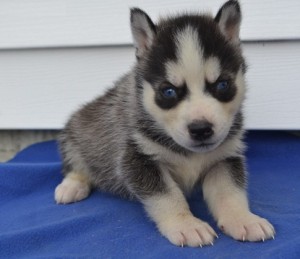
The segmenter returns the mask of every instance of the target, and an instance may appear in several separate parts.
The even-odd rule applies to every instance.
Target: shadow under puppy
[[[239,33],[241,14],[239,3],[232,0],[225,3],[214,18],[206,14],[186,14],[165,18],[154,24],[146,13],[137,8],[131,9],[131,28],[136,49],[137,61],[132,70],[124,76],[104,95],[87,104],[73,115],[67,124],[59,139],[65,178],[55,191],[56,203],[67,203],[79,201],[87,197],[92,188],[139,200],[162,234],[174,244],[180,246],[201,246],[213,243],[216,233],[209,225],[192,215],[185,197],[195,186],[202,185],[203,194],[210,210],[222,231],[238,240],[259,241],[274,237],[274,228],[268,221],[250,212],[246,192],[246,176],[243,152],[242,104],[245,96],[245,63],[240,46]]]

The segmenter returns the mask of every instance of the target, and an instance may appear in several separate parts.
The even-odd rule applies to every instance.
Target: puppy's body
[[[131,71],[117,82],[114,87],[103,96],[86,105],[72,116],[61,135],[60,145],[63,158],[65,179],[56,189],[55,197],[58,203],[67,203],[85,199],[93,188],[140,200],[151,218],[155,221],[161,233],[176,245],[200,246],[212,243],[216,234],[211,227],[191,214],[184,196],[196,186],[202,184],[204,196],[212,213],[222,230],[236,239],[254,241],[267,239],[274,236],[274,230],[269,222],[249,212],[245,189],[246,185],[246,178],[243,155],[242,103],[245,93],[245,84],[244,79],[245,65],[239,44],[238,34],[240,19],[240,10],[237,1],[229,1],[220,10],[215,19],[204,15],[186,15],[169,18],[155,25],[145,13],[138,9],[133,9],[131,15],[131,26],[136,48],[137,63]]]

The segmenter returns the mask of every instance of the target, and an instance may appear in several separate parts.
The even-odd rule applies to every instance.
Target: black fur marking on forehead
[[[147,81],[153,85],[157,82],[165,81],[166,76],[165,65],[167,61],[176,60],[176,43],[173,34],[169,33],[163,34],[159,31],[156,35],[151,49],[142,67],[143,67],[144,77]]]
[[[236,73],[242,67],[244,72],[245,65],[239,45],[235,45],[228,41],[222,33],[216,21],[211,17],[207,15],[196,15],[198,14],[190,15],[186,14],[186,15],[172,17],[161,21],[156,27],[156,35],[151,48],[142,66],[145,79],[152,84],[165,78],[166,71],[165,70],[165,63],[168,61],[176,61],[177,57],[177,47],[176,43],[177,41],[176,36],[182,31],[189,27],[198,33],[199,43],[203,51],[204,59],[211,57],[217,57],[220,61],[221,69],[229,72]]]
[[[221,65],[221,69],[236,73],[244,62],[241,53],[239,46],[233,44],[225,38],[221,32],[219,27],[215,20],[211,17],[207,15],[184,15],[169,20],[164,23],[172,23],[178,32],[183,30],[187,27],[189,27],[196,31],[200,42],[199,43],[203,50],[203,54],[205,59],[211,57],[211,56],[216,57],[220,60]],[[162,28],[169,26],[162,23]]]

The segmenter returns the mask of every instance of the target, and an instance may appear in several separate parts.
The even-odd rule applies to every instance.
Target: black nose
[[[192,139],[200,141],[203,141],[211,137],[213,134],[214,133],[212,128],[213,126],[211,123],[205,120],[200,120],[202,121],[197,121],[193,122],[190,124],[188,126],[189,133]]]

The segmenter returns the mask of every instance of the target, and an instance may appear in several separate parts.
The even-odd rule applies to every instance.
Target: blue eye
[[[226,80],[217,82],[216,86],[216,90],[220,91],[224,91],[228,89],[229,84],[228,81],[224,81]]]
[[[168,87],[163,89],[162,88],[162,93],[165,98],[173,98],[177,97],[177,94],[174,88],[170,87]]]

